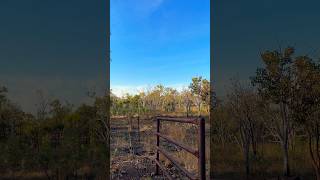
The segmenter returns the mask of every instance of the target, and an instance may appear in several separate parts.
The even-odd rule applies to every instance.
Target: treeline
[[[209,111],[210,99],[209,100],[210,92],[210,82],[200,76],[192,78],[192,81],[189,86],[181,91],[175,89],[170,87],[165,87],[162,85],[158,85],[154,87],[150,90],[134,95],[127,94],[123,97],[118,97],[111,93],[111,114],[115,116],[120,115],[138,115],[149,114],[153,115],[160,114],[171,114],[169,113],[179,114],[187,116],[204,114],[208,115]]]
[[[306,56],[296,56],[294,48],[289,47],[281,51],[267,51],[260,54],[263,64],[250,79],[251,84],[244,84],[234,79],[227,90],[226,97],[215,98],[211,128],[212,140],[216,146],[228,148],[238,148],[242,155],[244,171],[248,177],[253,173],[253,164],[263,159],[263,148],[268,148],[267,144],[276,144],[281,148],[282,166],[283,176],[289,176],[296,173],[292,171],[291,164],[292,159],[290,152],[298,146],[302,146],[307,149],[306,154],[300,155],[309,160],[309,164],[313,168],[316,179],[320,180],[320,62]],[[3,87],[0,91],[0,174],[8,175],[23,171],[27,172],[42,171],[49,179],[85,176],[105,176],[109,160],[107,156],[109,150],[108,127],[105,120],[108,114],[106,97],[96,98],[93,105],[82,105],[76,108],[69,104],[56,100],[49,100],[42,98],[38,105],[38,113],[34,115],[24,112],[7,98],[7,89]],[[200,77],[194,77],[188,88],[181,91],[172,88],[159,85],[149,91],[123,97],[117,97],[111,94],[111,114],[115,116],[120,115],[182,113],[187,116],[209,114],[210,88],[209,81]]]
[[[295,56],[295,50],[291,46],[281,51],[266,51],[261,54],[261,58],[263,63],[263,67],[257,69],[255,75],[249,78],[251,83],[247,84],[241,83],[237,80],[233,80],[225,98],[220,99],[214,109],[213,119],[211,129],[214,143],[223,146],[230,143],[240,145],[231,147],[233,148],[238,147],[242,154],[244,162],[243,166],[247,176],[251,174],[253,169],[252,164],[257,161],[263,159],[263,151],[267,143],[278,144],[282,151],[281,155],[283,164],[283,176],[289,176],[296,173],[291,171],[291,162],[290,153],[296,146],[302,146],[306,149],[307,154],[301,154],[302,159],[310,159],[310,167],[313,167],[316,179],[320,180],[320,63],[307,56]]]
[[[77,108],[67,103],[63,103],[58,100],[50,100],[42,98],[37,107],[37,114],[33,115],[22,111],[18,106],[10,101],[7,97],[7,88],[1,88],[0,93],[0,179],[7,177],[8,179],[15,178],[28,177],[33,178],[32,173],[40,174],[48,179],[76,179],[80,177],[90,179],[100,177],[104,178],[108,177],[106,173],[108,168],[109,157],[107,155],[109,150],[108,137],[108,128],[106,124],[106,112],[107,102],[105,97],[95,98],[94,105],[86,105],[84,104]]]

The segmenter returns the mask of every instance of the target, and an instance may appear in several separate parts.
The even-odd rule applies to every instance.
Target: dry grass
[[[166,134],[166,135],[175,140],[181,142],[186,145],[196,150],[198,149],[198,141],[197,143],[198,130],[196,126],[195,125],[176,123],[167,122],[169,123],[163,123],[162,129],[162,133]],[[191,172],[196,173],[198,172],[198,158],[186,151],[181,149],[177,150],[179,151],[175,151],[171,152],[187,170]],[[206,157],[207,171],[209,175],[209,170],[210,148],[209,137],[206,137]],[[164,158],[165,164],[170,164],[169,160],[168,160]]]
[[[197,127],[193,125],[187,124],[168,122],[161,122],[161,133],[165,134],[173,139],[191,147],[194,149],[198,149],[197,138],[198,132]],[[152,119],[143,120],[143,118],[140,122],[140,126],[141,142],[145,151],[148,152],[155,152],[156,136],[152,132],[156,130],[155,123]],[[193,155],[185,151],[180,148],[174,149],[176,148],[168,148],[168,144],[161,140],[161,145],[172,155],[177,158],[181,165],[191,172],[197,173],[198,169],[198,159]],[[117,146],[114,148],[116,151],[117,147],[129,146],[128,139],[123,136],[115,136],[113,139],[113,136],[111,141],[115,143],[111,146]],[[128,120],[117,118],[115,122],[111,122],[111,126],[125,126],[128,124]],[[171,162],[167,159],[161,155],[160,158],[166,167],[170,167],[172,166]],[[207,137],[206,156],[208,166],[209,164],[209,153],[210,155],[209,146],[209,137]],[[112,153],[115,157],[119,155],[119,153]],[[207,168],[209,173],[209,165]]]
[[[217,146],[214,146],[212,150],[217,155],[213,157],[214,164],[213,168],[217,178],[228,179],[236,177],[240,177],[244,178],[245,176],[244,161],[242,153],[239,148],[238,144],[228,144],[223,148],[217,144]],[[253,179],[260,179],[263,177],[269,178],[273,177],[282,176],[283,163],[282,160],[282,153],[281,148],[279,144],[271,143],[261,145],[260,143],[259,150],[259,156],[255,159],[251,159],[251,168],[252,176],[256,178]],[[292,174],[293,175],[301,176],[304,179],[311,179],[313,171],[310,163],[308,154],[306,146],[302,142],[301,144],[297,144],[295,150],[290,149],[289,156],[289,161]]]

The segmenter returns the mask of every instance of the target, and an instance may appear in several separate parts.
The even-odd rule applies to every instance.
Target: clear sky
[[[319,25],[320,13],[319,9],[320,5],[320,0],[310,0],[306,1],[294,0],[213,0],[213,43],[214,67],[212,71],[214,74],[214,83],[219,94],[225,93],[225,86],[228,84],[231,77],[236,77],[242,80],[246,80],[250,76],[254,75],[256,68],[261,65],[260,54],[262,51],[279,49],[279,47],[294,46],[297,51],[297,55],[309,55],[316,59],[320,59],[320,23]]]
[[[193,76],[202,76],[209,79],[210,69],[210,11],[209,0],[139,0],[111,0],[111,89],[118,95],[127,92],[135,92],[143,88],[158,84],[180,88],[189,84]]]
[[[105,71],[106,9],[106,1],[70,0],[57,0],[53,1],[43,0],[0,0],[0,85],[6,85],[9,89],[9,94],[12,99],[27,109],[32,109],[36,102],[35,91],[39,89],[45,91],[53,97],[60,97],[75,103],[83,102],[86,98],[86,91],[101,89],[105,86]],[[209,79],[209,41],[210,33],[209,0],[111,0],[111,85],[113,89],[132,91],[132,89],[160,83],[169,86],[179,87],[189,84],[192,76],[201,75]],[[214,68],[214,82],[218,91],[223,93],[229,78],[236,76],[241,79],[245,79],[254,74],[256,68],[261,65],[259,56],[261,51],[292,45],[295,46],[299,55],[307,54],[319,59],[320,26],[318,22],[320,18],[320,1],[316,0],[303,1],[293,0],[280,1],[276,0],[212,0],[213,4]]]
[[[9,97],[15,102],[19,104],[27,111],[33,111],[37,102],[36,90],[42,90],[49,98],[58,98],[77,104],[84,102],[88,99],[86,92],[100,89],[105,87],[106,33],[106,1],[68,0],[0,0],[0,85],[4,85],[8,87],[9,91]]]

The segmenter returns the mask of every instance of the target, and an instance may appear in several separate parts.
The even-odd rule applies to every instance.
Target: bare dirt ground
[[[149,158],[153,155],[145,150],[144,145],[140,140],[141,136],[143,132],[140,131],[136,128],[131,128],[127,120],[125,119],[116,119],[111,122],[111,157],[111,175],[112,179],[147,179],[153,176],[155,170],[154,166],[155,166]]]
[[[111,176],[113,180],[122,179],[127,180],[150,179],[157,179],[155,180],[167,179],[161,175],[155,175],[156,164],[150,159],[155,158],[154,150],[152,146],[153,140],[154,142],[152,131],[153,129],[152,124],[152,120],[148,121],[151,123],[145,123],[138,128],[133,126],[131,129],[130,125],[130,121],[122,119],[123,120],[118,119],[111,122]],[[170,174],[171,174],[177,179],[184,179],[178,171],[171,164],[167,164],[163,162],[169,170]],[[136,125],[136,121],[132,123]]]

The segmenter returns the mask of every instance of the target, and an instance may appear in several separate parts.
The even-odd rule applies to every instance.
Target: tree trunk
[[[315,173],[316,173],[316,180],[320,180],[320,169],[317,169]]]
[[[186,109],[186,114],[188,118],[189,116],[189,106],[187,104]]]
[[[284,176],[288,177],[289,175],[290,177],[289,159],[287,158],[289,158],[288,153],[288,145],[286,142],[283,146],[283,161],[284,165],[283,163],[284,167]]]
[[[289,141],[288,143],[289,137],[289,123],[288,119],[286,106],[285,103],[281,103],[280,105],[282,117],[282,142],[283,160],[283,173],[285,177],[286,177],[290,176],[289,159],[288,151],[289,145]]]
[[[317,159],[317,153],[319,151],[319,147],[317,146],[315,146],[315,150],[312,148],[314,148],[313,143],[314,143],[313,140],[313,136],[310,130],[308,130],[308,135],[309,143],[308,141],[309,147],[309,151],[313,167],[314,171],[315,171],[316,179],[316,180],[320,180],[320,171],[319,160],[319,156]],[[317,151],[317,152],[313,152],[316,151]]]
[[[249,155],[249,146],[248,145],[244,145],[246,146],[244,151],[245,155],[244,153],[245,159],[245,164],[246,176],[247,180],[249,178],[250,170],[250,166],[249,162],[250,164]]]
[[[246,125],[244,121],[243,121],[241,122],[240,123],[240,135],[243,153],[244,157],[245,169],[246,175],[246,179],[250,178],[249,177],[250,171],[250,161],[249,157],[250,145],[250,137],[247,131],[248,129],[246,127],[242,127]]]

